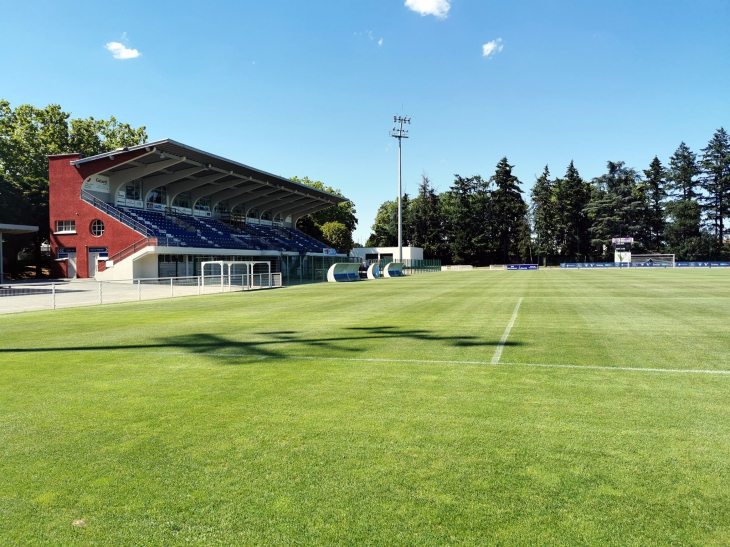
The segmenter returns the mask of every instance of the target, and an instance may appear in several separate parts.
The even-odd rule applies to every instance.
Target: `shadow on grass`
[[[314,338],[305,336],[295,331],[263,332],[251,334],[251,340],[235,340],[217,334],[201,333],[158,338],[149,343],[109,345],[31,348],[0,348],[0,353],[68,352],[131,350],[135,350],[141,353],[171,353],[183,352],[191,354],[204,354],[222,358],[239,359],[243,357],[258,358],[297,357],[296,346],[321,350],[313,353],[318,354],[324,349],[344,357],[372,351],[374,345],[361,343],[366,341],[381,340],[391,347],[401,341],[415,341],[420,343],[418,349],[427,351],[433,355],[437,354],[442,347],[477,347],[492,348],[497,346],[498,342],[485,340],[475,336],[442,336],[426,330],[407,329],[391,326],[355,327],[345,328],[342,336],[320,337]],[[522,343],[507,341],[505,346],[518,346]],[[312,355],[311,351],[299,355]],[[285,351],[290,348],[294,351]]]

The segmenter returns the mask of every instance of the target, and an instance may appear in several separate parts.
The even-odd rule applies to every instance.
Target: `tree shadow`
[[[222,360],[228,360],[238,363],[245,359],[310,357],[314,355],[326,353],[328,357],[350,357],[354,354],[366,354],[374,349],[369,341],[382,340],[389,347],[397,346],[399,341],[415,341],[420,343],[417,349],[435,353],[446,347],[470,348],[474,347],[495,348],[499,342],[474,336],[444,336],[422,329],[405,329],[393,326],[347,327],[327,337],[308,337],[296,331],[254,332],[249,339],[237,339],[210,333],[198,333],[156,338],[148,343],[110,345],[28,348],[0,348],[0,354],[7,353],[65,352],[126,351],[144,353],[205,355]],[[517,346],[523,343],[507,341],[504,346]]]

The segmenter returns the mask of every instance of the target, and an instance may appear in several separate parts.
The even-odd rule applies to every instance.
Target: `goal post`
[[[505,270],[507,269],[507,265],[503,264],[493,264],[488,268],[491,270]]]
[[[656,254],[631,254],[631,265],[640,266],[675,267],[675,254]]]

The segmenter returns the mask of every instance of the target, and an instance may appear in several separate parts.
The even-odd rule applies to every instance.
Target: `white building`
[[[391,259],[397,262],[399,247],[362,247],[352,249],[351,256],[369,260],[376,260]],[[402,256],[403,260],[423,260],[423,248],[417,247],[404,247],[402,249]]]

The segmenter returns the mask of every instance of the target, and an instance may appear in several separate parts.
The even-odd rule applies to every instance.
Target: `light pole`
[[[402,263],[402,179],[401,156],[401,140],[404,138],[408,138],[408,130],[403,128],[404,124],[411,124],[411,119],[407,117],[394,116],[394,125],[392,131],[390,132],[390,136],[398,139],[399,146],[398,153],[398,246],[399,250],[398,261]]]

